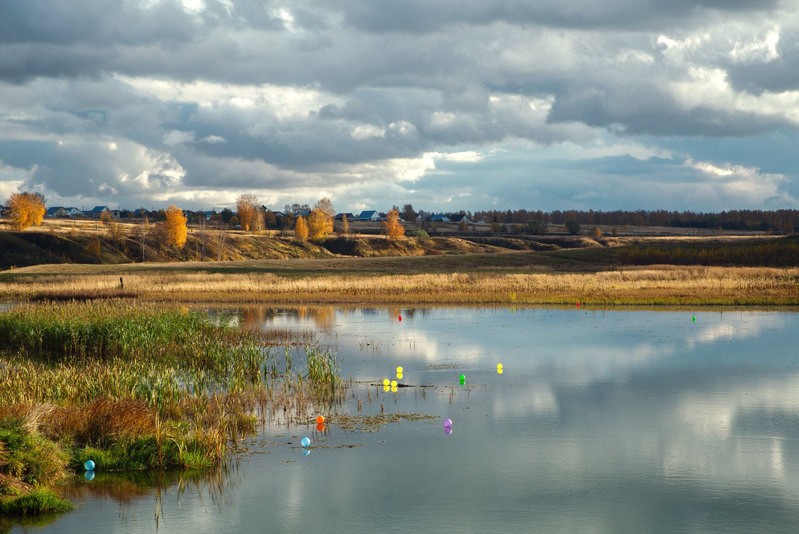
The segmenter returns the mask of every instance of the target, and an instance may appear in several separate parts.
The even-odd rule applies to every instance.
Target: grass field
[[[0,273],[0,299],[34,300],[113,297],[158,301],[207,302],[243,302],[368,304],[381,303],[416,304],[570,304],[577,302],[594,305],[799,305],[799,268],[670,266],[614,266],[603,257],[609,249],[584,249],[543,254],[530,252],[476,255],[372,258],[340,258],[320,260],[281,260],[209,263],[38,266]]]

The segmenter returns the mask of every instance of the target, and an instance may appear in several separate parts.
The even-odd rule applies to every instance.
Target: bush
[[[0,516],[28,516],[66,512],[72,509],[71,503],[59,497],[49,490],[41,489],[37,489],[17,498],[11,499],[4,502],[0,502]]]
[[[429,233],[422,229],[418,229],[413,231],[408,234],[410,237],[419,238],[429,238]]]
[[[0,429],[0,472],[31,485],[47,484],[56,480],[63,475],[67,460],[66,454],[59,448],[57,444],[37,434],[29,432],[22,427],[21,422],[13,420],[4,420]]]

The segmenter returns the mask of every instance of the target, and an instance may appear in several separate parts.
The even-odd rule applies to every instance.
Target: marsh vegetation
[[[265,334],[245,331],[186,308],[164,307],[120,301],[98,301],[90,303],[58,303],[21,305],[0,315],[0,499],[4,508],[28,515],[36,510],[34,498],[49,504],[41,495],[92,459],[102,471],[183,468],[206,468],[220,465],[240,438],[254,431],[260,421],[280,412],[282,418],[304,420],[315,406],[339,403],[348,385],[339,378],[334,354],[317,347],[280,347]],[[279,343],[286,343],[284,332]],[[38,512],[55,508],[49,505]]]

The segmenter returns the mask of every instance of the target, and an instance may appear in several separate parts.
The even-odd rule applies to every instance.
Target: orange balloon
[[[324,432],[325,428],[325,424],[323,423],[318,423],[316,426],[317,431],[322,432]]]
[[[316,418],[317,425],[318,424],[322,424],[326,421],[325,420],[324,416],[320,415]]]

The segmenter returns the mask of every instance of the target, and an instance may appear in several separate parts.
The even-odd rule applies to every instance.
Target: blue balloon
[[[95,462],[92,460],[88,460],[84,463],[84,467],[86,471],[93,471],[95,468]]]
[[[310,449],[306,449],[308,448],[302,450],[303,457],[304,456],[308,456],[310,453],[311,452]]]
[[[303,437],[301,441],[301,445],[303,448],[307,448],[310,447],[311,443],[311,440],[307,437]]]
[[[84,476],[87,481],[90,481],[94,479],[95,477],[95,472],[92,470],[90,470],[85,472]]]

